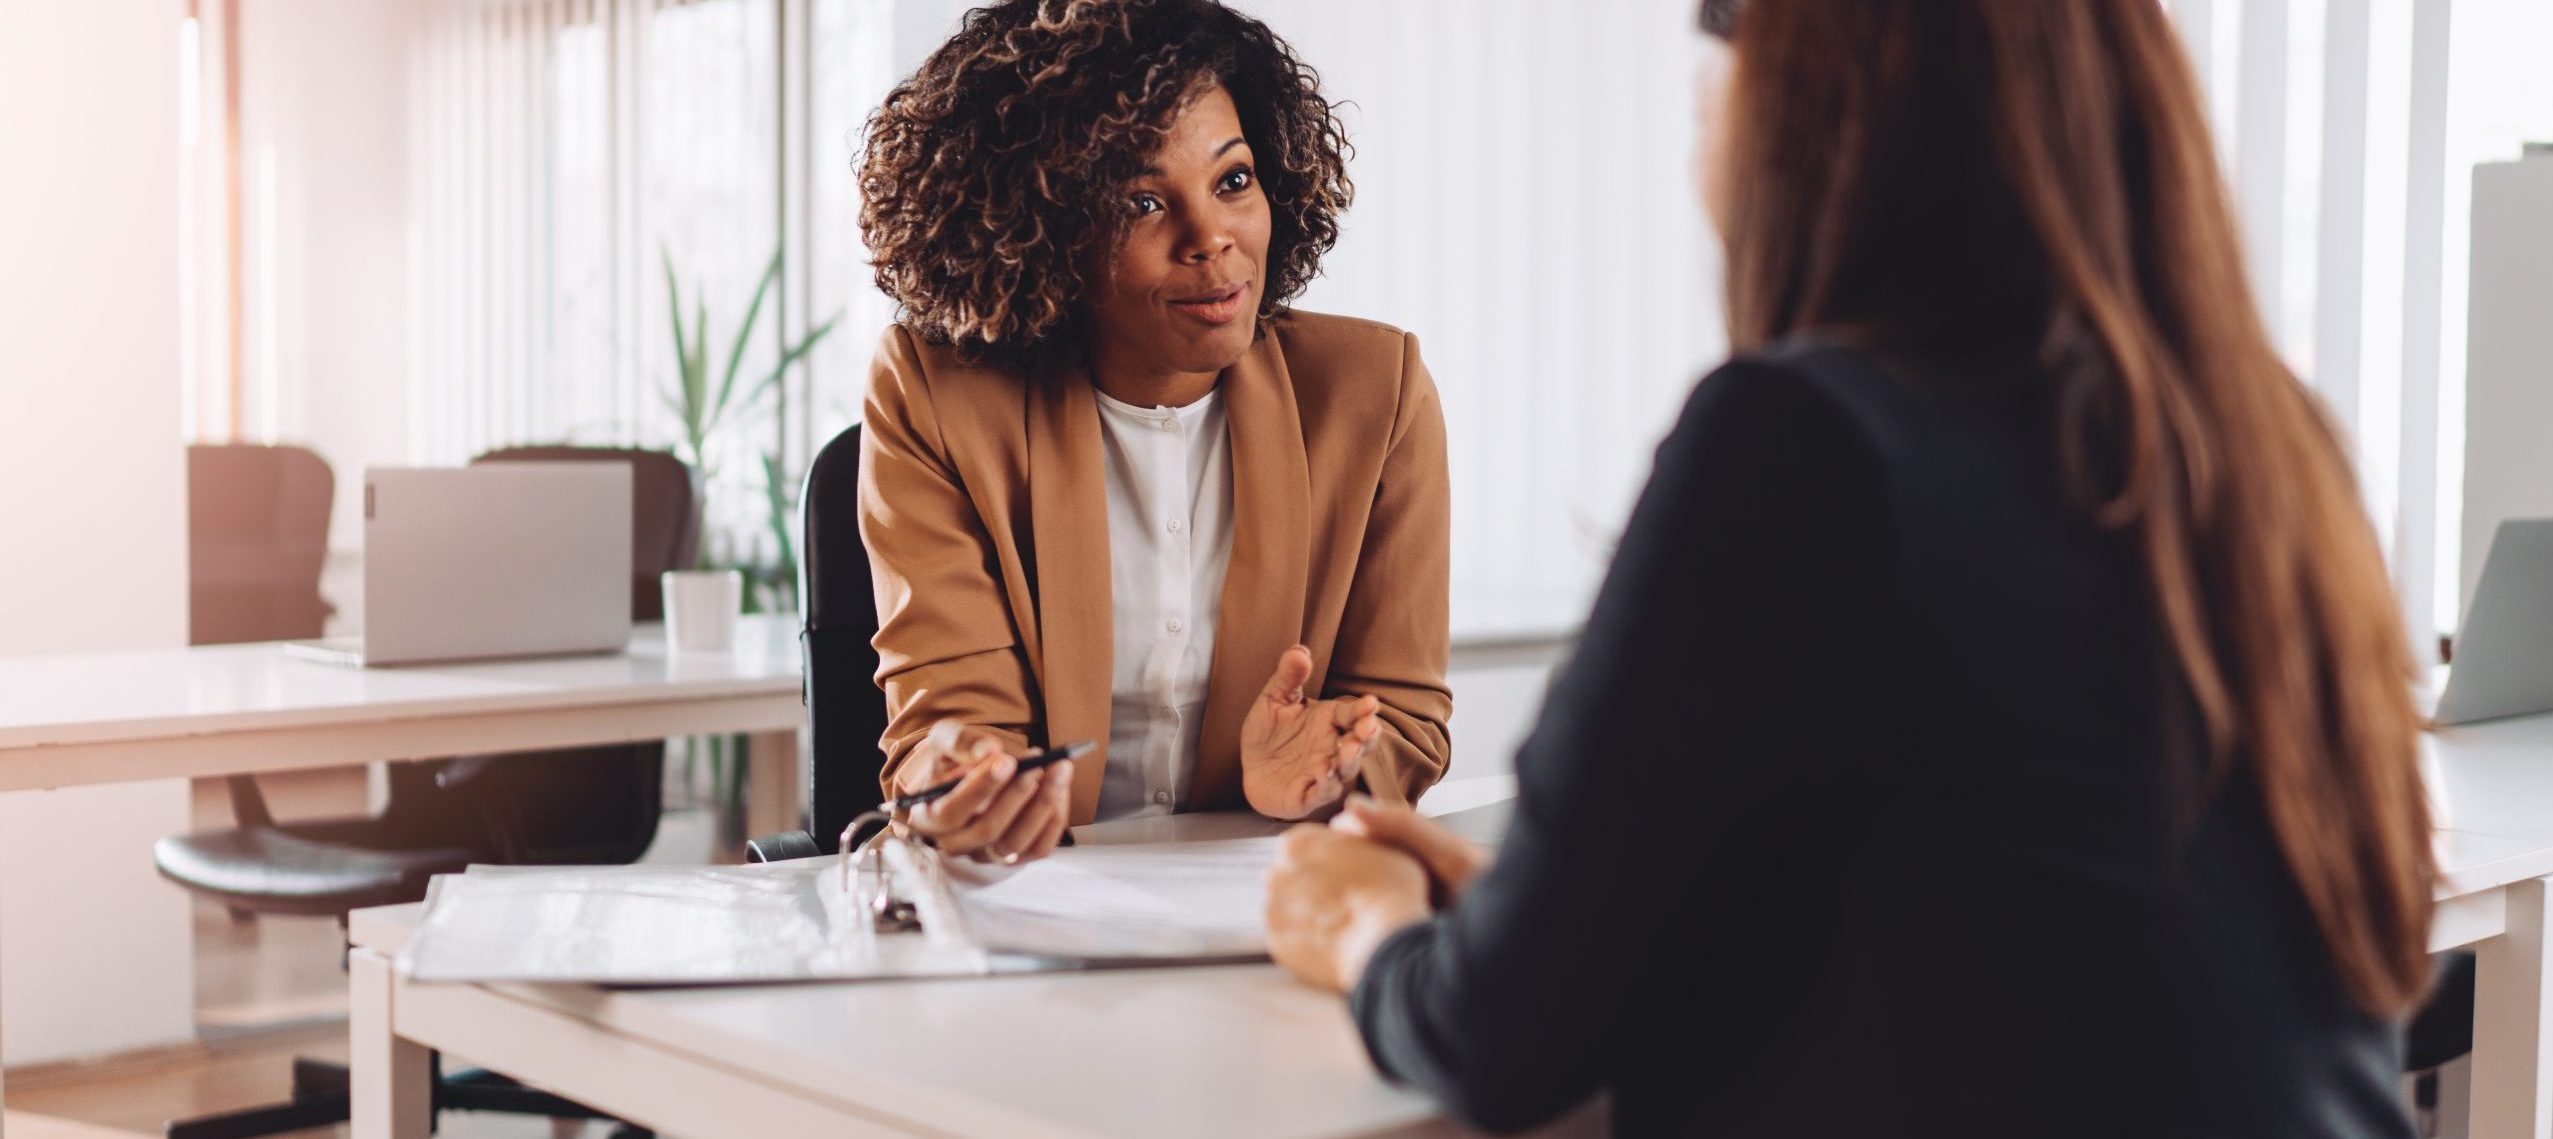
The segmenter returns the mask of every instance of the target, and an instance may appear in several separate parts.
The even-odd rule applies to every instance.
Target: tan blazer
[[[1362,771],[1369,792],[1408,802],[1441,777],[1448,759],[1448,479],[1441,405],[1412,336],[1379,323],[1302,312],[1277,321],[1223,377],[1233,464],[1234,530],[1190,804],[1193,809],[1243,809],[1238,731],[1284,649],[1302,642],[1315,660],[1310,691],[1377,696],[1384,728]],[[887,784],[933,724],[947,717],[992,730],[1016,744],[1109,738],[1113,641],[1103,442],[1094,387],[1085,369],[1062,370],[1034,384],[1011,372],[977,367],[897,326],[886,333],[873,366],[861,455],[860,528],[871,558],[880,621],[878,681],[888,699]],[[1093,818],[1106,759],[1077,763],[1071,815],[1077,825]]]

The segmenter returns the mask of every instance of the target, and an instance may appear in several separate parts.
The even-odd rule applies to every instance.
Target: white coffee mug
[[[730,653],[742,604],[743,575],[734,570],[666,571],[661,578],[669,650],[676,653]]]

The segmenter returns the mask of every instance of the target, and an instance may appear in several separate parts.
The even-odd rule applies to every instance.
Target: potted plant
[[[784,348],[768,371],[747,381],[742,366],[764,302],[782,270],[782,255],[774,252],[716,372],[712,371],[705,289],[696,292],[687,311],[669,251],[663,258],[676,365],[670,386],[659,394],[680,425],[673,452],[695,470],[709,502],[717,502],[723,487],[719,459],[735,449],[725,437],[767,399],[779,394],[785,373],[834,330],[840,316],[827,319]],[[763,518],[777,554],[772,563],[736,555],[744,543],[723,541],[710,523],[719,513],[704,508],[704,533],[694,565],[664,575],[669,651],[724,651],[729,647],[737,614],[766,602],[776,611],[793,605],[795,570],[791,484],[779,455],[756,448],[764,484]],[[745,739],[738,737],[709,737],[687,751],[684,767],[688,784],[693,758],[706,752],[721,839],[740,838]]]

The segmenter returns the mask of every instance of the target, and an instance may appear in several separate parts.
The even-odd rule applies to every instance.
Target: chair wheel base
[[[251,1139],[327,1127],[351,1121],[350,1101],[344,1093],[304,1098],[297,1097],[294,1102],[172,1122],[165,1127],[166,1139]]]

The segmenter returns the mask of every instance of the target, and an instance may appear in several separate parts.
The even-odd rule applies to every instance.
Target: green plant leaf
[[[763,399],[779,389],[787,371],[806,355],[838,323],[838,316],[815,329],[795,345],[788,348],[772,369],[747,386],[726,410],[726,414],[739,414],[748,412],[757,407]]]
[[[752,333],[758,322],[759,311],[782,268],[782,253],[776,249],[752,296],[729,354],[718,394],[713,407],[712,420],[722,418],[728,409],[743,358],[751,341]]]
[[[684,362],[684,381],[687,405],[694,410],[693,417],[685,423],[694,445],[696,463],[702,466],[704,480],[709,476],[706,470],[706,441],[716,425],[716,419],[706,405],[707,393],[706,352],[707,342],[705,291],[695,298],[695,322],[690,355]]]
[[[700,381],[698,365],[701,346],[697,338],[686,334],[677,276],[669,252],[660,248],[667,284],[669,322],[672,328],[676,351],[674,385],[667,402],[682,427],[683,443],[688,453],[681,457],[696,467],[703,463],[706,432],[701,418],[703,385]]]
[[[751,408],[764,395],[777,387],[787,371],[810,351],[835,328],[841,318],[838,314],[809,332],[804,338],[786,350],[771,371],[749,388],[747,397],[740,407]]]
[[[844,314],[837,312],[805,335],[792,350],[786,353],[786,358],[793,361],[807,352],[834,330]]]
[[[682,319],[683,310],[680,300],[676,274],[668,249],[659,245],[664,270],[673,335],[676,350],[677,380],[682,381],[680,372],[687,367],[691,354]],[[686,410],[681,416],[688,426],[692,415]],[[688,396],[688,387],[686,383],[681,389]]]
[[[797,559],[793,529],[794,509],[792,483],[777,455],[766,453],[761,456],[766,482],[767,519],[776,544],[778,559],[774,580],[775,593],[794,589],[797,572]]]

